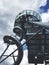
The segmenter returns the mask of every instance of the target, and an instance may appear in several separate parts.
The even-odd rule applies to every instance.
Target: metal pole
[[[8,44],[7,47],[4,51],[0,57],[0,60],[8,48],[9,46]]]
[[[14,51],[9,55],[1,61],[0,62],[1,63],[5,60],[15,52],[19,49],[17,49]]]

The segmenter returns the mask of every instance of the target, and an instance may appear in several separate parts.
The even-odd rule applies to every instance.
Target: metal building
[[[28,47],[28,59],[29,63],[34,63],[36,65],[39,63],[39,64],[43,64],[45,60],[45,65],[49,64],[49,31],[47,27],[48,26],[45,26],[41,24],[42,25],[37,24],[38,22],[42,23],[42,20],[40,14],[35,11],[29,10],[25,10],[23,11],[17,15],[15,21],[13,31],[16,35],[13,37],[11,36],[4,36],[4,42],[10,44],[8,45],[12,45],[16,44],[18,48],[19,49],[15,49],[18,50],[18,58],[16,61],[15,60],[13,65],[19,65],[23,57],[23,49],[22,47],[25,43]],[[23,39],[25,39],[26,40],[24,44],[22,46],[21,41]],[[7,49],[3,52],[3,53],[1,57],[5,54],[4,53]],[[17,36],[19,36],[19,39],[16,37]],[[15,52],[14,50],[13,54]],[[9,56],[11,56],[10,54]]]

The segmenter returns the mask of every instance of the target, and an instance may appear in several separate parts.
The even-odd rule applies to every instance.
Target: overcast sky
[[[3,43],[3,36],[7,34],[11,34],[9,35],[13,34],[12,30],[13,30],[15,18],[17,14],[23,10],[27,10],[26,9],[28,10],[29,9],[37,11],[41,14],[42,22],[49,22],[49,4],[48,6],[49,2],[48,4],[49,0],[0,0],[0,52],[2,52],[5,46]],[[24,57],[25,61],[22,62],[22,65],[27,65],[28,63],[28,61],[26,57],[27,55],[27,51]],[[1,65],[8,65],[8,61],[6,62],[4,62],[6,63]],[[26,64],[23,64],[24,63]]]

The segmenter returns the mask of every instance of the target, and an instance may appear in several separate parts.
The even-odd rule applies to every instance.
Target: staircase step
[[[45,60],[49,60],[49,57],[45,57]]]
[[[49,64],[49,60],[45,60],[45,63],[48,64]]]
[[[45,54],[45,60],[49,60],[49,54]]]

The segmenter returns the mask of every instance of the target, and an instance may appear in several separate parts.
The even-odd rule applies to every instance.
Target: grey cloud
[[[0,31],[4,31],[8,29],[9,26],[8,25],[6,22],[0,20]]]

